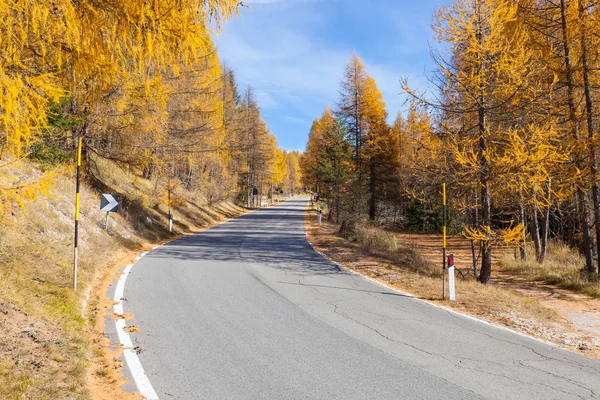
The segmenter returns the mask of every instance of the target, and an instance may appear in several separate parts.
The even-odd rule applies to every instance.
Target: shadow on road
[[[325,259],[313,249],[306,239],[303,226],[306,201],[292,200],[278,206],[257,210],[200,233],[174,241],[152,252],[148,257],[189,261],[237,261],[241,263],[258,263],[281,269],[294,274],[348,274],[337,266]]]

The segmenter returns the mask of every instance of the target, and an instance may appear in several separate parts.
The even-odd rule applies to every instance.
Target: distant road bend
[[[140,331],[132,335],[134,345],[141,349],[139,359],[159,399],[545,399],[600,399],[600,361],[555,348],[544,343],[466,318],[381,287],[357,275],[342,270],[316,253],[307,242],[303,228],[304,213],[308,200],[300,199],[252,212],[208,230],[170,243],[153,251],[138,262],[127,279],[124,294],[124,309],[136,317],[127,324],[140,326]],[[126,389],[136,391],[135,384]]]

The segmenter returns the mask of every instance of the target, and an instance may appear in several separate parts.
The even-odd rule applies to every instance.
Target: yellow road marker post
[[[447,206],[446,189],[446,185],[444,182],[442,185],[443,209],[443,283],[442,287],[443,291],[443,299],[447,298],[446,297],[445,287],[446,273],[446,259],[447,237]]]
[[[74,290],[77,290],[78,258],[78,233],[79,221],[80,199],[80,189],[81,169],[82,147],[82,139],[81,136],[78,140],[77,160],[76,177],[76,186],[75,209],[75,215],[74,238],[74,257],[73,280],[73,286]]]

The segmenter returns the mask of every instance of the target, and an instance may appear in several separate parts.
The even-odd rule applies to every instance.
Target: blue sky
[[[304,150],[312,122],[328,106],[334,108],[339,96],[339,84],[346,64],[355,51],[364,61],[368,71],[375,79],[384,96],[391,119],[400,111],[405,111],[404,98],[401,94],[399,79],[407,77],[412,86],[427,88],[426,72],[431,69],[429,42],[433,44],[430,26],[433,12],[443,0],[246,0],[251,9],[242,8],[242,16],[227,23],[224,32],[215,39],[221,56],[234,69],[241,90],[250,83],[255,89],[263,115],[282,148]]]

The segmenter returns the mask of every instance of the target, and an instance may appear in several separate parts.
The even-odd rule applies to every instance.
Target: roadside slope
[[[86,399],[90,397],[90,379],[110,386],[120,379],[113,365],[101,365],[107,357],[100,346],[101,336],[96,332],[97,314],[100,306],[94,293],[87,303],[92,308],[83,311],[82,303],[89,295],[93,283],[104,294],[102,287],[105,278],[114,272],[111,268],[120,261],[132,259],[138,250],[169,236],[165,229],[166,224],[157,219],[164,213],[164,204],[152,209],[136,200],[150,197],[149,184],[112,166],[105,165],[104,172],[109,176],[116,176],[125,190],[107,180],[108,189],[123,196],[125,208],[121,214],[111,214],[109,230],[104,231],[104,214],[99,211],[99,191],[88,184],[83,185],[81,194],[79,288],[76,293],[72,289],[73,219],[75,209],[73,202],[75,189],[72,176],[61,175],[52,190],[52,196],[28,202],[25,209],[16,208],[0,225],[0,399]],[[211,207],[199,205],[202,199],[197,199],[192,206],[182,202],[175,211],[177,220],[176,229],[180,232],[190,232],[245,211],[229,202],[221,202]],[[21,173],[32,175],[41,174],[33,165],[19,165]],[[155,222],[149,226],[143,224],[147,216]]]
[[[315,212],[308,210],[306,216],[306,227],[310,240],[317,249],[333,260],[357,272],[389,286],[412,294],[423,299],[476,317],[485,319],[531,336],[592,357],[600,358],[600,338],[598,320],[599,300],[558,288],[513,277],[510,281],[506,271],[497,266],[491,284],[483,285],[474,282],[470,268],[470,246],[459,238],[449,238],[449,247],[459,262],[466,279],[457,279],[457,299],[454,303],[442,299],[442,284],[439,263],[442,255],[437,235],[399,234],[373,227],[365,228],[369,237],[354,241],[347,240],[338,234],[339,227],[324,220],[323,226],[317,227]],[[395,237],[394,247],[398,247],[393,255],[368,241],[375,237],[384,243],[379,247],[391,247],[385,240]],[[428,270],[435,270],[435,274],[428,274]]]

